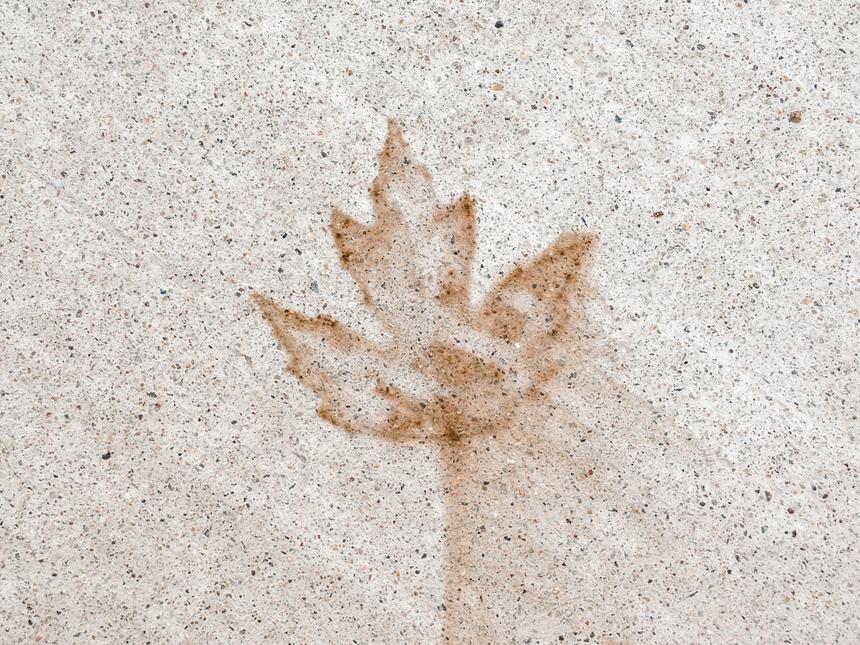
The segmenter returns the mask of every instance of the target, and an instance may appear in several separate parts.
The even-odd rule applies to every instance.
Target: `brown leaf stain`
[[[657,558],[669,548],[652,503],[627,487],[625,472],[634,467],[641,451],[666,452],[656,428],[660,418],[646,405],[603,374],[598,359],[608,352],[586,310],[596,295],[586,280],[598,239],[589,233],[565,233],[535,258],[514,267],[476,306],[471,303],[471,275],[477,235],[475,199],[465,194],[449,206],[436,203],[430,173],[413,156],[400,128],[392,120],[379,159],[379,172],[370,188],[374,219],[366,225],[335,208],[331,214],[331,231],[342,262],[391,340],[384,344],[373,343],[334,319],[323,316],[311,318],[279,306],[269,297],[255,293],[252,298],[289,357],[288,371],[319,398],[318,416],[343,430],[371,434],[391,440],[424,442],[438,446],[446,512],[442,641],[454,643],[507,641],[532,629],[541,634],[589,635],[588,608],[606,601],[606,586],[579,576],[587,568],[615,570],[603,560],[606,541],[594,518],[625,518],[620,539]],[[576,609],[560,599],[553,577],[583,603]],[[604,642],[627,642],[621,627]]]

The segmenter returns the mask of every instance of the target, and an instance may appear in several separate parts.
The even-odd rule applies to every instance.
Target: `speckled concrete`
[[[284,3],[25,3],[9,0],[0,14],[0,643],[403,643],[407,642],[856,643],[860,632],[858,455],[858,275],[860,11],[856,2],[751,2]],[[259,292],[309,316],[324,314],[372,335],[375,326],[329,235],[332,206],[369,222],[371,184],[390,117],[398,121],[444,203],[466,192],[475,198],[478,233],[471,296],[477,303],[505,273],[570,232],[599,238],[588,279],[596,294],[587,311],[602,349],[554,397],[576,420],[564,426],[548,407],[529,417],[530,440],[490,437],[472,445],[456,491],[447,482],[436,446],[344,432],[316,416],[317,398],[286,371],[288,360],[249,296]]]

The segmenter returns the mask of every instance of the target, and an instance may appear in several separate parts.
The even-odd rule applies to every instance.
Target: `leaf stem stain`
[[[471,273],[476,244],[476,200],[465,194],[449,206],[437,204],[429,171],[415,159],[398,125],[392,120],[379,159],[379,171],[369,190],[373,208],[373,220],[365,225],[334,208],[330,227],[341,261],[390,340],[383,344],[373,343],[334,319],[323,316],[311,318],[281,307],[265,295],[253,294],[253,300],[289,357],[288,370],[319,399],[318,416],[341,429],[405,441],[421,440],[437,444],[446,506],[443,640],[449,642],[499,642],[526,628],[516,617],[509,625],[499,614],[499,605],[515,602],[515,616],[575,633],[580,626],[587,633],[587,617],[573,619],[551,588],[534,583],[564,567],[565,540],[583,540],[593,525],[589,514],[608,499],[623,499],[617,447],[607,435],[593,429],[563,395],[571,392],[585,405],[601,399],[601,427],[637,408],[633,397],[594,369],[598,338],[584,312],[594,294],[585,280],[597,240],[592,234],[566,233],[530,261],[514,267],[476,306],[471,303]],[[534,490],[555,503],[549,508],[534,505],[530,500]],[[648,531],[641,531],[633,541],[647,540]]]

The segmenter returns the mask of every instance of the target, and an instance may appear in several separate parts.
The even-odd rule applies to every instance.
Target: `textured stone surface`
[[[555,2],[485,3],[161,3],[3,3],[0,16],[0,642],[307,642],[600,642],[854,642],[860,629],[858,579],[858,198],[858,8],[856,3]],[[477,232],[471,298],[477,304],[510,271],[567,234],[595,235],[588,312],[599,351],[511,432],[476,437],[455,461],[456,489],[441,446],[346,433],[316,416],[317,398],[286,370],[288,361],[250,297],[257,292],[307,316],[326,315],[373,338],[382,333],[340,259],[328,226],[333,206],[366,223],[371,220],[370,186],[389,118],[396,118],[444,204],[466,193],[474,197]]]

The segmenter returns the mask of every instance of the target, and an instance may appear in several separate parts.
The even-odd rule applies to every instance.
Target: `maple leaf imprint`
[[[463,436],[497,431],[507,425],[512,415],[541,402],[545,388],[565,370],[574,369],[573,334],[583,316],[584,301],[592,295],[584,279],[596,238],[591,234],[571,233],[560,236],[551,246],[526,264],[516,267],[492,288],[481,303],[473,307],[470,290],[472,265],[476,242],[475,200],[467,193],[448,206],[437,203],[429,171],[416,160],[398,125],[390,119],[385,144],[378,155],[379,171],[369,190],[373,207],[373,220],[366,226],[335,208],[331,216],[331,228],[341,261],[389,338],[385,344],[374,343],[338,321],[324,316],[312,318],[283,308],[261,293],[252,296],[278,341],[290,355],[288,370],[319,397],[318,416],[343,429],[388,437],[457,440]]]

